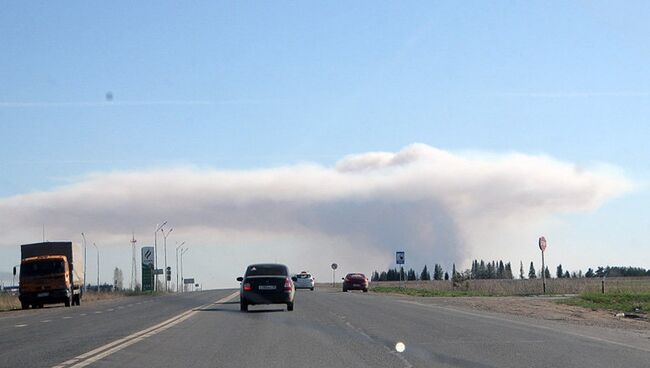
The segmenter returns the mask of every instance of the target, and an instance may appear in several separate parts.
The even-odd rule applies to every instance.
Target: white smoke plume
[[[432,260],[443,263],[464,262],[473,257],[474,244],[489,231],[492,235],[562,213],[594,210],[607,200],[629,191],[633,183],[621,174],[603,170],[582,168],[544,156],[517,154],[452,153],[421,144],[413,144],[396,153],[378,152],[353,155],[343,158],[333,167],[310,164],[240,171],[188,167],[139,171],[126,171],[92,174],[72,183],[46,192],[30,193],[0,199],[0,227],[3,233],[0,246],[11,246],[33,240],[42,225],[47,223],[48,233],[61,239],[70,239],[85,231],[110,243],[132,232],[150,234],[156,221],[167,218],[178,231],[182,229],[198,243],[219,244],[215,239],[228,239],[229,245],[259,243],[282,248],[282,240],[303,244],[315,260],[320,255],[361,253],[370,257],[364,266],[382,268],[390,261],[393,250],[407,249],[411,259]],[[495,259],[508,244],[492,244]]]

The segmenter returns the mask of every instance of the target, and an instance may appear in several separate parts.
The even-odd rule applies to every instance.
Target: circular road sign
[[[335,270],[339,267],[338,266],[336,263],[332,263],[331,266],[332,269]]]
[[[542,252],[544,252],[547,246],[547,242],[544,236],[543,236],[539,238],[539,247]]]

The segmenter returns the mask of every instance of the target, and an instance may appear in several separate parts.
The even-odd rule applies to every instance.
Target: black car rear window
[[[246,272],[246,276],[288,276],[288,270],[286,266],[278,265],[252,265],[247,268]]]

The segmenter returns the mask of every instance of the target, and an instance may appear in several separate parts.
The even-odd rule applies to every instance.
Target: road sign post
[[[402,272],[403,266],[405,263],[405,252],[403,251],[397,251],[396,254],[396,264],[398,265],[399,281],[399,286],[401,289],[402,285]]]
[[[545,265],[544,254],[547,246],[547,242],[544,236],[541,236],[538,241],[538,245],[541,251],[542,259],[542,271],[543,291],[544,295],[546,292],[546,274],[545,269],[546,271]]]
[[[335,287],[335,274],[336,270],[338,267],[339,266],[335,263],[333,263],[332,262],[331,267],[333,271],[333,282],[332,287]]]

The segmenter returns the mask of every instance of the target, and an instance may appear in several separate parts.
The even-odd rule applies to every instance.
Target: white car
[[[294,283],[296,289],[310,289],[312,292],[314,289],[314,277],[309,273],[303,271],[299,274],[295,275],[296,279]]]

